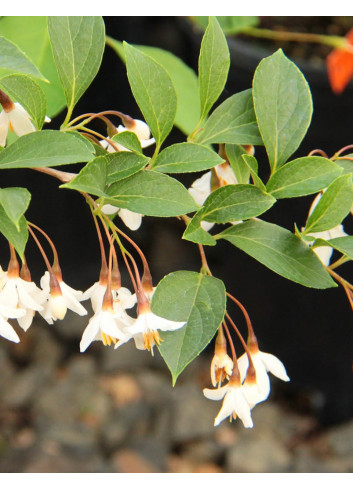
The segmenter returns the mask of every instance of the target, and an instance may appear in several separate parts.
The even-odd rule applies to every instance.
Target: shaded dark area
[[[5,397],[0,412],[0,452],[6,451],[6,440],[19,439],[19,447],[0,464],[1,471],[19,471],[16,457],[18,453],[25,454],[24,468],[29,471],[50,471],[45,461],[60,455],[62,450],[82,455],[82,464],[78,463],[76,471],[134,471],[121,469],[133,451],[143,458],[135,466],[151,459],[155,471],[189,472],[188,462],[201,467],[199,471],[241,471],[238,451],[254,450],[256,438],[278,449],[278,459],[273,465],[248,467],[250,471],[323,471],[329,454],[346,460],[334,442],[343,435],[333,427],[327,436],[320,431],[324,425],[333,425],[350,420],[353,414],[352,354],[353,348],[352,314],[342,288],[319,291],[302,287],[276,275],[228,243],[220,242],[216,248],[206,249],[212,271],[249,310],[262,350],[275,354],[284,362],[291,380],[288,384],[274,383],[272,397],[278,404],[266,403],[253,411],[257,429],[249,435],[239,426],[226,426],[214,432],[212,422],[217,408],[202,398],[201,389],[209,384],[208,369],[213,347],[181,376],[179,386],[172,390],[167,370],[159,358],[151,359],[146,352],[113,352],[96,343],[83,357],[78,354],[79,337],[88,320],[69,319],[50,327],[39,319],[18,345],[1,345],[6,373],[1,391]],[[89,210],[82,197],[73,191],[58,189],[58,181],[30,170],[2,171],[2,186],[26,186],[33,195],[27,218],[42,227],[54,240],[59,252],[64,279],[76,288],[84,290],[97,280],[99,269],[99,247]],[[340,148],[352,142],[353,112],[353,91],[351,86],[342,96],[335,96],[329,88],[324,67],[311,68],[304,62],[303,71],[312,89],[314,108],[312,124],[296,156],[303,156],[313,149],[321,148],[330,156]],[[160,17],[106,17],[106,33],[119,40],[161,47],[174,53],[196,70],[200,38],[183,19]],[[180,269],[197,270],[200,264],[196,245],[180,240],[184,226],[174,219],[156,219],[146,217],[142,227],[132,235],[148,257],[155,283],[168,273]],[[74,114],[115,109],[139,118],[140,114],[129,88],[124,65],[113,51],[107,46],[100,73],[76,108]],[[254,71],[261,58],[271,52],[259,51],[243,39],[230,41],[232,64],[223,98],[250,87]],[[279,201],[264,217],[293,231],[295,222],[303,227],[312,200],[310,196],[305,198]],[[40,254],[30,240],[26,257],[37,284],[44,270]],[[5,392],[6,380],[14,385],[22,381],[28,389],[28,397]],[[197,409],[208,412],[200,417],[198,431],[189,437],[181,425],[183,419],[191,431]],[[264,150],[260,148],[255,151],[265,176],[267,164]],[[352,466],[336,463],[326,465],[334,471],[353,470]],[[168,143],[183,141],[183,136],[176,128],[168,139]],[[1,249],[1,264],[6,267],[7,251],[4,240]],[[239,312],[231,310],[236,322],[245,331],[245,326]],[[191,417],[183,416],[183,409],[189,402],[195,411]],[[348,280],[353,278],[351,264],[341,267]],[[268,434],[277,431],[278,419],[286,426],[286,433]],[[64,460],[57,471],[73,471],[68,461]],[[50,127],[58,128],[64,116],[60,114]],[[42,462],[36,465],[33,453],[42,455]],[[347,217],[346,231],[352,233],[353,226]],[[308,452],[314,453],[312,466],[307,461]],[[69,171],[78,171],[79,165],[65,167]],[[132,390],[125,404],[120,398]],[[89,400],[87,392],[97,397],[94,402]],[[190,184],[195,176],[189,176],[184,182]],[[78,419],[81,423],[80,428],[72,428]],[[131,450],[122,459],[121,450]],[[127,425],[121,427],[120,416]],[[38,388],[45,385],[48,393]]]

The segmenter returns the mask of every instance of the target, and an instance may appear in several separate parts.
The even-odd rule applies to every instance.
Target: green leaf
[[[39,16],[34,16],[30,17],[30,22],[28,16],[18,17],[11,17],[9,16],[0,18],[0,34],[12,41],[21,49],[25,52],[29,59],[34,63],[47,79],[51,83],[47,83],[39,81],[40,86],[44,92],[47,100],[47,114],[50,118],[56,115],[65,107],[65,97],[56,68],[51,48],[48,30],[48,22],[47,17]]]
[[[108,159],[109,163],[107,184],[111,184],[130,176],[138,172],[144,168],[149,162],[149,158],[146,158],[145,156],[123,151],[111,154],[109,154]]]
[[[350,159],[345,159],[345,157],[340,157],[335,160],[335,163],[339,165],[342,169],[342,175],[351,174],[353,173],[353,154],[348,154],[347,153],[346,158],[352,158],[349,160]]]
[[[201,226],[203,209],[200,209],[193,217],[189,223],[182,237],[184,239],[192,242],[197,243],[204,245],[213,246],[217,244],[216,240],[215,240],[211,234],[204,230]]]
[[[0,77],[2,77],[11,74],[18,73],[28,75],[32,77],[37,78],[42,80],[46,80],[44,76],[40,72],[37,68],[29,59],[24,52],[19,49],[14,43],[3,37],[0,37]]]
[[[351,174],[338,177],[334,180],[324,193],[312,213],[308,218],[305,228],[305,234],[329,230],[341,223],[344,218],[349,212],[353,203],[353,193],[352,178]]]
[[[67,103],[69,113],[71,113],[73,108],[84,93],[95,77],[99,69],[102,59],[105,43],[105,30],[104,23],[101,17],[87,16],[77,16],[65,17],[65,16],[48,17],[48,26],[50,39],[55,62],[64,91]]]
[[[160,153],[154,162],[153,169],[160,172],[169,173],[183,173],[200,171],[212,168],[217,165],[223,163],[224,161],[216,152],[202,145],[194,143],[188,143],[179,143],[168,147]]]
[[[200,98],[197,74],[179,58],[172,53],[156,47],[139,45],[133,45],[140,51],[151,57],[165,69],[170,77],[174,86],[177,97],[177,109],[174,124],[186,135],[190,134],[196,125],[200,118]],[[126,61],[122,43],[107,36],[107,43],[114,49],[124,62]]]
[[[341,253],[353,260],[353,236],[344,236],[340,237],[327,240],[320,239],[316,240],[312,247],[327,246],[329,245]]]
[[[208,25],[202,40],[200,51],[198,67],[199,69],[199,79],[201,110],[201,120],[206,116],[213,105],[218,99],[224,88],[227,79],[230,62],[230,57],[227,42],[223,32],[215,17],[210,17]]]
[[[201,216],[203,220],[208,222],[223,223],[234,221],[243,220],[260,215],[270,208],[274,204],[275,200],[271,195],[264,193],[255,186],[247,184],[240,184],[236,185],[227,185],[219,188],[211,193],[204,203],[203,211]]]
[[[250,144],[259,145],[263,144],[257,125],[253,105],[251,93],[251,89],[249,89],[231,96],[215,109],[206,122],[203,129],[197,134],[195,138],[197,142],[203,144],[220,143],[243,144]]]
[[[315,254],[304,241],[287,230],[274,224],[259,220],[253,220],[233,226],[227,229],[215,237],[217,239],[225,239],[254,258],[267,267],[278,274],[288,279],[308,287],[323,289],[336,286],[335,282],[331,278]]]
[[[2,206],[0,204],[0,231],[11,244],[13,245],[20,256],[23,260],[23,255],[28,238],[27,222],[23,215],[19,220],[17,227],[10,219]]]
[[[304,157],[291,161],[274,173],[267,184],[267,191],[277,198],[285,198],[298,197],[316,193],[325,188],[342,172],[341,168],[330,160],[322,157],[314,156],[309,157]]]
[[[120,208],[126,208],[134,212],[152,216],[163,217],[168,217],[182,215],[197,210],[198,206],[189,193],[182,184],[175,179],[161,173],[152,171],[141,171],[136,174],[115,183],[110,187],[107,192],[111,197],[110,199],[105,199],[105,203],[109,203]]]
[[[244,154],[243,153],[242,158],[245,164],[248,168],[250,172],[253,182],[258,188],[264,192],[266,192],[266,187],[258,175],[258,165],[257,161],[255,157],[251,155]]]
[[[98,156],[84,166],[77,176],[69,182],[60,186],[60,188],[67,188],[91,194],[102,197],[106,196],[105,190],[107,178],[108,164],[106,157],[102,156]]]
[[[217,19],[225,34],[237,34],[243,31],[246,31],[248,27],[253,27],[258,25],[260,21],[259,17],[255,16],[216,16]],[[207,26],[208,22],[208,16],[195,16],[191,18],[198,26],[204,30]]]
[[[187,321],[187,325],[173,332],[164,332],[160,334],[163,341],[159,347],[160,352],[172,374],[173,386],[178,377],[188,364],[202,352],[214,336],[224,317],[226,302],[225,288],[223,282],[216,278],[189,271],[179,271],[167,275],[158,285],[153,297],[151,307],[154,313],[169,320],[182,321]]]
[[[227,158],[231,166],[236,178],[238,183],[243,184],[248,184],[250,177],[250,170],[243,160],[242,155],[247,154],[245,150],[241,145],[231,144],[225,144],[225,150]]]
[[[310,89],[303,75],[294,63],[283,54],[282,50],[278,50],[272,55],[262,60],[256,69],[253,82],[253,91],[254,105],[258,124],[268,155],[272,172],[284,164],[299,146],[306,133],[311,121],[312,111],[312,102]]]
[[[11,75],[0,79],[0,89],[10,96],[13,102],[19,102],[27,111],[37,129],[41,129],[43,125],[46,112],[46,101],[44,93],[38,84],[25,75]]]
[[[90,143],[84,142],[73,134],[65,133],[59,131],[45,130],[43,131],[30,133],[21,137],[0,153],[0,169],[44,167],[61,165],[80,162],[85,162],[91,160],[94,155],[94,148]]]
[[[172,129],[176,113],[177,103],[177,98],[173,84],[166,70],[158,63],[148,56],[124,42],[128,79],[135,99],[156,141],[157,151]]]
[[[20,219],[28,208],[31,199],[31,195],[27,189],[19,187],[13,187],[7,188],[0,189],[0,204],[10,220],[14,223],[18,231],[20,231],[20,227],[19,223]]]
[[[124,131],[114,135],[111,139],[125,148],[129,150],[139,154],[143,154],[142,151],[140,140],[138,138],[136,134],[130,131]]]

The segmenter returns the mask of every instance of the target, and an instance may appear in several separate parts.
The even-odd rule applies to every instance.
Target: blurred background
[[[254,430],[245,430],[241,423],[224,421],[217,429],[212,426],[220,405],[207,400],[202,396],[202,388],[210,387],[209,368],[213,353],[213,344],[184,371],[173,389],[170,373],[156,350],[155,357],[128,344],[116,351],[95,341],[84,354],[79,354],[79,341],[88,320],[69,313],[65,319],[50,326],[41,317],[37,318],[27,333],[22,335],[20,344],[0,341],[0,472],[349,472],[353,470],[353,403],[352,360],[353,342],[352,313],[342,288],[321,291],[308,289],[279,277],[227,242],[206,250],[213,274],[224,281],[228,290],[245,305],[251,317],[262,350],[276,355],[285,363],[291,383],[273,382],[269,400],[253,409]],[[333,94],[328,83],[324,60],[331,48],[287,43],[283,45],[242,36],[229,39],[231,62],[229,78],[220,100],[251,86],[254,71],[260,60],[280,47],[303,71],[311,87],[314,105],[313,122],[296,156],[303,156],[320,147],[330,156],[342,147],[352,143],[353,111],[353,89],[352,82],[340,96]],[[64,280],[74,288],[85,290],[98,279],[100,264],[99,246],[90,212],[80,195],[58,188],[58,182],[50,177],[27,170],[2,171],[2,186],[26,186],[33,195],[27,218],[43,228],[53,239],[59,252]],[[105,17],[107,34],[115,39],[160,47],[174,53],[196,71],[201,32],[189,19],[173,17]],[[148,257],[155,285],[165,275],[176,270],[198,270],[200,265],[197,246],[181,240],[184,225],[175,219],[160,219],[145,217],[141,229],[131,234]],[[76,108],[74,114],[115,109],[137,118],[141,117],[128,85],[125,68],[115,53],[107,46],[100,72]],[[278,25],[283,29],[344,35],[353,25],[353,17],[293,17],[289,18],[261,18],[264,26]],[[313,196],[280,202],[264,218],[293,231],[295,221],[299,227],[304,225]],[[27,258],[34,280],[38,283],[45,270],[39,252],[29,240]],[[6,270],[8,259],[7,245],[3,238],[0,250],[0,263]],[[265,152],[260,148],[255,151],[265,178],[267,170]],[[175,128],[168,139],[169,144],[186,140]],[[238,311],[230,309],[233,318],[245,334],[245,325]],[[349,263],[340,268],[348,280],[353,280],[352,267]],[[47,127],[58,128],[65,117],[62,113]],[[352,220],[349,215],[344,226],[348,233],[353,234]],[[188,187],[197,176],[192,175],[181,179]],[[122,269],[123,283],[130,287],[127,276]],[[78,172],[79,164],[66,169]]]

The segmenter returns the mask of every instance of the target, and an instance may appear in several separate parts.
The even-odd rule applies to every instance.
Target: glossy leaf
[[[258,163],[255,157],[251,155],[244,154],[243,153],[242,158],[245,164],[249,170],[254,184],[255,185],[261,190],[266,193],[266,187],[258,175]]]
[[[212,192],[205,202],[202,213],[202,220],[210,222],[223,223],[247,219],[260,215],[270,208],[274,204],[275,200],[271,195],[264,193],[255,186],[247,184],[239,184],[237,185],[226,185]]]
[[[31,195],[27,189],[19,187],[13,187],[9,188],[0,188],[0,204],[10,220],[11,220],[16,227],[19,232],[20,229],[19,222],[21,218],[26,211],[29,205],[31,199]]]
[[[311,121],[312,111],[312,101],[309,87],[303,75],[294,63],[283,54],[282,50],[278,50],[272,55],[262,60],[256,69],[253,82],[253,90],[254,106],[260,132],[267,151],[272,172],[283,165],[299,146],[306,133]]]
[[[0,207],[0,231],[10,243],[14,246],[16,250],[19,254],[22,259],[23,255],[28,238],[27,221],[23,216],[19,219],[17,227],[13,222],[8,216],[1,204]]]
[[[186,325],[180,329],[172,332],[164,332],[160,334],[163,341],[159,347],[160,352],[172,374],[174,384],[180,374],[191,361],[204,350],[215,334],[223,319],[225,311],[226,299],[224,283],[219,279],[194,272],[186,271],[178,271],[167,276],[159,283],[153,297],[151,306],[154,313],[169,320],[182,321],[187,321]]]
[[[89,16],[72,16],[68,17],[62,16],[48,17],[48,27],[53,54],[55,62],[64,91],[68,108],[70,112],[84,93],[95,77],[99,69],[102,59],[105,43],[105,32],[104,23],[101,17]]]
[[[45,130],[28,134],[21,137],[0,153],[0,169],[19,168],[27,168],[55,166],[88,161],[92,159],[94,155],[94,149],[92,145],[73,134],[65,133],[58,131]]]
[[[225,147],[227,158],[231,166],[236,178],[238,183],[245,184],[249,183],[250,175],[250,170],[243,160],[242,155],[247,153],[241,145],[233,144],[226,144]]]
[[[205,117],[218,99],[224,88],[227,79],[230,62],[230,57],[227,42],[223,32],[218,22],[215,17],[210,17],[208,25],[203,37],[201,45],[198,65],[201,108],[201,120]]]
[[[135,99],[140,108],[146,122],[149,126],[156,142],[158,149],[173,127],[177,105],[177,99],[174,87],[169,75],[164,68],[150,57],[128,44],[124,42],[128,79]]]
[[[14,43],[3,37],[0,37],[0,77],[6,76],[10,74],[17,73],[28,75],[32,77],[40,79],[45,80],[45,78],[38,69],[30,60],[23,51],[18,48]]]
[[[253,27],[259,24],[260,20],[258,16],[216,16],[217,19],[225,34],[236,34],[246,30],[249,27]],[[201,29],[206,29],[208,22],[208,16],[193,16],[192,19]]]
[[[196,141],[201,144],[221,143],[242,144],[252,144],[256,145],[263,144],[257,125],[252,101],[251,90],[246,90],[230,97],[217,107],[206,122],[202,130],[195,137]]]
[[[38,81],[46,97],[47,103],[47,110],[46,114],[50,117],[57,115],[65,106],[65,97],[56,68],[51,48],[48,30],[48,22],[47,17],[39,16],[32,16],[29,21],[28,16],[5,16],[0,19],[0,34],[12,41],[22,50],[24,51],[30,60],[34,63],[47,79],[50,83]]]
[[[128,150],[141,154],[142,154],[142,151],[141,144],[136,134],[130,131],[124,131],[114,135],[112,138],[112,140],[122,146]]]
[[[182,237],[184,239],[192,242],[197,243],[204,245],[213,246],[217,244],[216,240],[213,237],[210,233],[204,230],[201,226],[202,219],[203,209],[202,209],[196,213],[191,220],[188,225]]]
[[[152,171],[140,171],[134,175],[117,182],[110,186],[107,192],[110,197],[104,201],[120,208],[126,208],[134,212],[152,216],[167,217],[182,215],[199,209],[197,205],[183,185],[173,178],[161,173]]]
[[[174,124],[186,135],[190,134],[196,125],[200,118],[200,98],[197,74],[179,58],[173,54],[169,52],[159,48],[151,46],[133,45],[140,51],[149,56],[162,66],[167,72],[171,79],[177,96],[177,109]],[[125,56],[123,46],[120,42],[108,37],[107,43],[114,49],[125,63]]]
[[[110,184],[116,182],[132,175],[138,172],[144,168],[148,164],[149,160],[147,157],[129,152],[122,151],[108,155],[108,159],[109,163],[107,183]]]
[[[179,143],[168,147],[161,152],[156,159],[153,165],[153,169],[160,172],[169,173],[181,173],[201,171],[212,168],[224,161],[216,152],[202,145],[194,143]]]
[[[230,227],[215,237],[217,239],[225,239],[254,258],[267,267],[278,274],[288,279],[308,287],[323,289],[335,286],[335,282],[331,278],[316,255],[303,240],[280,226],[259,220],[249,220],[247,222]]]
[[[309,233],[318,232],[329,230],[341,223],[344,218],[349,212],[353,203],[353,195],[352,176],[350,174],[341,176],[334,180],[324,193],[312,213],[308,218],[305,228],[305,234]]]
[[[316,193],[329,186],[334,179],[339,176],[342,170],[339,166],[328,159],[316,156],[301,158],[291,161],[274,173],[267,184],[267,191],[277,198],[286,198],[297,197]]]
[[[26,110],[30,116],[36,128],[41,130],[46,113],[46,101],[44,93],[40,86],[29,77],[25,75],[11,75],[0,79],[0,89],[10,96],[13,102],[19,102]]]
[[[75,178],[68,183],[62,185],[59,187],[71,189],[102,197],[106,196],[105,189],[107,181],[108,163],[106,157],[102,156],[98,156],[91,161],[87,163]]]

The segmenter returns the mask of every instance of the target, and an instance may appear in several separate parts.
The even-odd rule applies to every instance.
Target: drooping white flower
[[[285,368],[282,362],[274,355],[257,350],[257,351],[251,353],[251,358],[253,362],[256,374],[256,383],[259,395],[257,402],[261,402],[267,398],[270,392],[270,382],[268,372],[270,372],[280,379],[286,382],[290,380],[288,376]],[[242,382],[245,380],[249,364],[248,356],[245,352],[238,360],[238,366],[240,373]]]
[[[174,331],[184,326],[187,322],[172,321],[156,315],[151,311],[149,307],[144,307],[142,311],[140,311],[137,319],[135,320],[133,325],[126,328],[126,332],[131,335],[131,337],[137,338],[136,346],[140,349],[145,349],[152,350],[155,344],[159,345],[161,341],[158,331]],[[140,341],[143,337],[143,345]]]
[[[80,303],[83,299],[83,292],[74,289],[67,285],[62,279],[58,279],[59,287],[60,285],[61,292],[66,304],[67,309],[69,309],[81,316],[86,315],[87,311]],[[49,296],[50,288],[50,278],[49,273],[47,270],[41,279],[41,286],[44,292]]]
[[[228,378],[231,376],[233,368],[233,360],[229,357],[227,353],[218,353],[220,354],[215,354],[212,360],[210,370],[211,376],[212,386],[221,385],[224,378]]]
[[[326,241],[335,238],[347,236],[341,223],[333,228],[329,230],[320,232],[308,233],[308,236],[311,236],[317,239],[321,238]],[[333,253],[333,248],[329,246],[320,246],[312,248],[315,253],[325,266],[328,266],[330,263],[331,257]],[[315,198],[310,208],[308,216],[311,215],[318,204],[323,194],[319,193]]]
[[[108,215],[116,214],[117,213],[124,223],[129,229],[134,231],[138,229],[141,225],[142,221],[142,214],[131,211],[127,209],[119,208],[115,206],[108,204],[102,205],[102,212]]]
[[[15,318],[18,320],[26,315],[26,311],[21,308],[14,308],[6,306],[7,305],[0,304],[0,335],[5,338],[13,342],[18,343],[20,339],[17,334],[13,327],[8,323],[7,318]]]
[[[117,133],[121,133],[127,131],[135,133],[139,140],[141,145],[142,149],[146,148],[154,144],[156,140],[152,137],[151,139],[151,132],[149,126],[143,121],[135,119],[129,127],[125,127],[124,125],[119,125],[116,129]],[[100,141],[101,146],[109,152],[112,153],[117,150],[110,144],[105,140]],[[120,151],[130,151],[129,149],[114,141],[114,146]]]
[[[19,308],[25,312],[17,317],[18,322],[24,331],[28,330],[32,323],[35,311],[43,311],[43,307],[42,305],[45,300],[43,293],[36,285],[34,282],[29,282],[24,280],[18,276],[10,276],[7,274],[3,279],[4,283],[0,295],[0,304],[7,306],[13,309]]]
[[[117,312],[113,309],[109,309],[101,308],[92,317],[83,333],[80,345],[80,351],[84,352],[93,341],[102,341],[104,345],[116,344],[120,340],[124,340],[127,336],[124,332],[124,330],[128,324],[121,321],[120,312]]]
[[[214,426],[218,426],[225,418],[232,416],[234,420],[238,417],[242,421],[245,428],[253,428],[253,422],[251,416],[251,409],[244,395],[243,388],[239,380],[231,378],[229,382],[224,386],[217,389],[204,389],[203,392],[206,398],[213,400],[220,400],[224,399],[222,406],[214,422]]]
[[[6,110],[8,111],[3,110],[0,115],[0,145],[5,147],[8,130],[14,131],[18,136],[22,136],[29,133],[37,131],[35,127],[31,121],[31,118],[27,111],[18,103],[14,103],[13,108]]]

